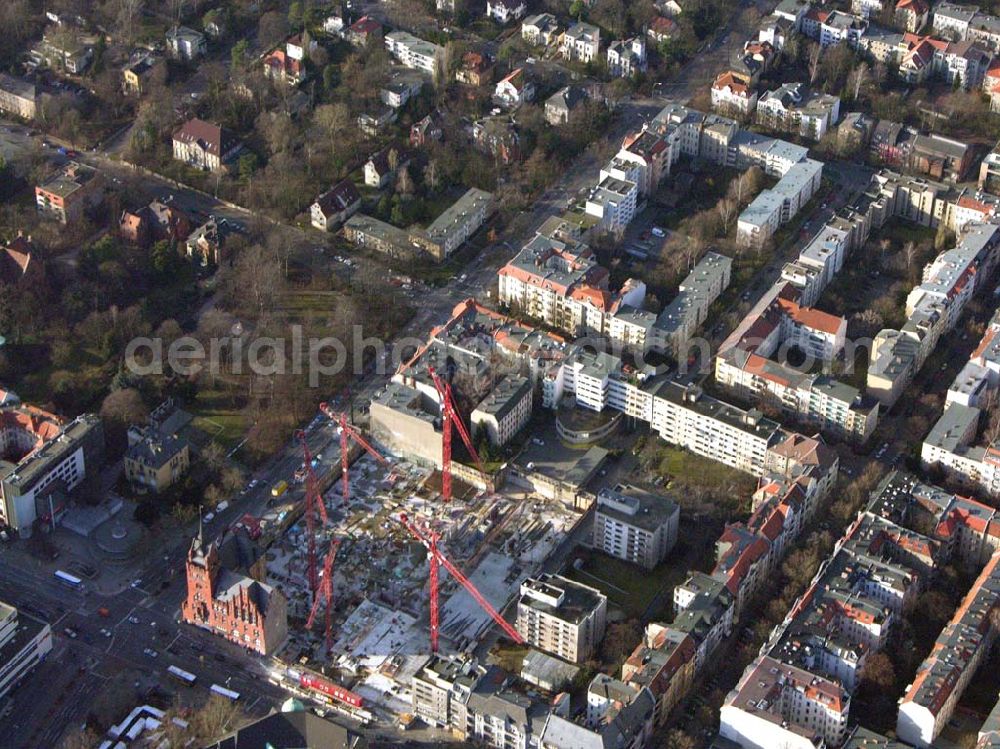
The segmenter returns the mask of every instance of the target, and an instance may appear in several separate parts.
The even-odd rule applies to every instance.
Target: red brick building
[[[281,591],[263,582],[263,560],[247,565],[250,574],[246,575],[224,566],[218,543],[212,543],[205,547],[200,534],[192,542],[186,563],[187,597],[182,606],[182,618],[184,622],[205,628],[233,642],[263,655],[271,654],[285,641],[287,634],[287,603]]]

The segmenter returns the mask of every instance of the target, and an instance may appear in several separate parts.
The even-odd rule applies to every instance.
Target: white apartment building
[[[541,13],[524,19],[521,29],[521,36],[528,43],[534,45],[550,45],[560,37],[558,20],[550,13]]]
[[[971,24],[978,14],[978,6],[945,2],[937,2],[933,8],[932,31],[936,34],[954,40],[963,40],[968,37]]]
[[[846,736],[851,696],[837,683],[767,657],[758,659],[747,668],[736,688],[730,692],[720,711],[720,735],[747,749],[816,749],[819,745],[839,746]],[[819,737],[823,744],[815,744],[814,737]]]
[[[486,9],[486,17],[491,18],[499,24],[505,25],[511,21],[521,18],[525,15],[527,8],[524,0],[487,0]]]
[[[638,193],[638,185],[635,181],[618,179],[609,175],[602,178],[599,184],[591,189],[586,200],[585,212],[600,219],[600,226],[606,231],[617,234],[623,233],[635,215]]]
[[[640,72],[644,72],[647,67],[646,41],[643,35],[639,35],[630,39],[616,40],[609,45],[607,52],[607,62],[609,74],[616,77],[628,78]]]
[[[953,328],[978,285],[991,276],[998,259],[997,247],[1000,243],[1000,226],[992,224],[974,224],[967,226],[954,249],[943,252],[924,269],[924,281],[907,296],[907,323],[898,331],[889,329],[880,331],[875,341],[868,373],[868,391],[889,407],[894,403],[921,367],[943,333]]]
[[[665,306],[656,321],[657,336],[663,340],[663,348],[680,361],[686,358],[688,342],[707,317],[708,309],[730,284],[732,269],[732,258],[714,252],[707,252],[681,284],[677,296]]]
[[[731,71],[725,71],[718,76],[713,84],[711,91],[711,101],[713,110],[727,115],[748,115],[755,111],[758,101],[757,93],[750,80],[747,76]]]
[[[532,411],[533,389],[529,378],[517,376],[508,376],[498,384],[472,412],[470,418],[474,434],[481,430],[493,446],[503,446],[529,422]]]
[[[0,602],[0,698],[4,698],[20,681],[44,659],[52,649],[53,643],[50,625],[38,619],[20,612],[13,606]]]
[[[386,34],[384,40],[387,49],[400,63],[407,67],[424,71],[432,75],[436,74],[439,64],[444,58],[444,49],[440,46],[421,39],[405,31],[396,31]]]
[[[529,644],[573,663],[583,662],[592,656],[604,635],[606,623],[607,598],[598,590],[557,575],[544,574],[537,577],[528,579],[521,584],[515,628]]]
[[[605,487],[598,493],[593,528],[593,544],[595,548],[611,556],[637,564],[647,569],[652,569],[663,560],[676,544],[679,524],[679,506],[668,497],[655,495],[639,488],[625,485],[619,485],[614,488]]]
[[[683,447],[742,471],[759,474],[763,472],[768,446],[779,432],[779,425],[754,409],[744,411],[704,395],[698,386],[682,387],[675,383],[666,383],[652,399],[651,427],[668,443]]]
[[[567,59],[588,63],[598,58],[600,46],[600,29],[592,24],[578,22],[573,25],[563,34],[560,47],[562,56]]]
[[[936,466],[944,470],[949,477],[967,486],[994,496],[1000,495],[1000,454],[994,445],[973,446],[977,436],[982,410],[1000,385],[1000,314],[996,312],[972,356],[956,377],[948,391],[944,412],[924,440],[921,452],[922,465],[926,468]]]
[[[796,133],[802,137],[817,141],[821,140],[830,128],[838,123],[840,108],[840,97],[808,91],[802,83],[789,83],[766,93],[758,100],[755,118],[758,124],[780,131]]]
[[[806,17],[806,21],[803,25],[803,32],[808,36],[817,40],[823,48],[830,46],[844,43],[853,48],[857,47],[862,36],[867,28],[868,24],[863,18],[839,11],[832,12],[813,10]],[[814,24],[809,21],[816,17],[818,22]]]

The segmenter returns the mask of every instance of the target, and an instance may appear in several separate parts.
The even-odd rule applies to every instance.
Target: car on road
[[[665,233],[663,229],[659,227],[655,226],[650,229],[653,236],[660,238],[665,237]]]
[[[148,648],[144,648],[143,652],[147,657],[154,658],[158,657],[158,653],[156,650],[146,647]]]
[[[128,621],[132,624],[139,624],[140,620],[135,616],[131,614],[128,618]]]
[[[78,634],[73,628],[67,627],[64,628],[64,632],[69,638],[74,639],[78,638]]]
[[[106,638],[110,638],[113,634],[106,628],[102,628],[98,631]]]

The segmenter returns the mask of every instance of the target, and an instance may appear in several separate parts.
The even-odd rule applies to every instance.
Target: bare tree
[[[141,15],[144,4],[144,0],[119,0],[118,6],[117,19],[118,25],[122,37],[127,43],[131,43],[135,37],[135,27],[136,19]]]
[[[852,94],[852,99],[856,102],[859,98],[860,90],[867,78],[870,71],[867,63],[863,62],[854,68],[848,76],[848,87]]]
[[[404,165],[399,170],[397,178],[397,189],[399,193],[405,196],[413,195],[414,187],[412,178],[410,175],[408,167]]]
[[[813,44],[810,49],[808,67],[810,77],[809,81],[811,86],[814,84],[818,75],[820,68],[820,63],[822,50],[819,44]]]
[[[432,191],[436,191],[440,183],[440,178],[438,172],[438,167],[436,161],[432,159],[428,161],[423,173],[425,185]]]

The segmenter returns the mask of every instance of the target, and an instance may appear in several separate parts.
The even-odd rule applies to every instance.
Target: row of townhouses
[[[908,474],[892,473],[874,493],[868,507],[848,529],[805,593],[798,599],[726,699],[721,711],[721,735],[744,747],[782,746],[809,749],[824,745],[841,746],[848,738],[851,700],[868,657],[882,649],[906,612],[940,567],[953,560],[973,568],[987,565],[901,700],[896,735],[917,746],[931,746],[952,713],[956,702],[992,640],[982,622],[999,600],[996,578],[1000,530],[992,527],[995,510],[922,483]],[[915,531],[915,526],[930,531],[926,534]]]
[[[997,247],[1000,243],[1000,226],[992,224],[966,224],[956,247],[941,254],[924,268],[922,283],[911,290],[906,301],[907,322],[899,330],[883,329],[875,336],[867,378],[867,392],[888,407],[893,405],[921,368],[942,334],[953,329],[972,295],[991,277],[998,259]]]
[[[922,465],[926,468],[939,467],[951,478],[972,489],[994,496],[1000,495],[1000,453],[995,443],[975,445],[983,412],[994,402],[1000,383],[1000,312],[996,312],[990,321],[981,340],[967,362],[956,376],[948,390],[943,413],[924,440],[921,452]]]
[[[527,18],[522,22],[521,33],[522,39],[534,46],[551,46],[557,49],[561,57],[567,60],[589,63],[599,60],[601,45],[601,29],[595,25],[580,21],[573,23],[563,32],[557,19],[550,13],[541,13]],[[627,78],[646,70],[648,66],[646,38],[642,35],[610,42],[606,50],[605,57],[608,72],[613,76]]]

